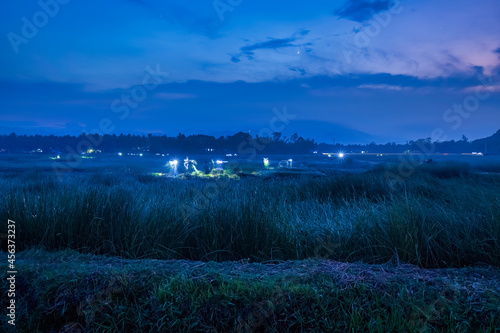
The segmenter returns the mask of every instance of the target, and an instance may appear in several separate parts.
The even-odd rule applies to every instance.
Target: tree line
[[[433,142],[430,138],[414,140],[403,143],[392,142],[384,144],[377,144],[373,142],[366,144],[340,144],[319,143],[311,139],[305,139],[297,134],[287,137],[277,132],[268,137],[253,136],[248,133],[240,132],[233,135],[217,137],[199,134],[187,136],[181,133],[174,137],[163,135],[136,135],[126,134],[114,135],[82,134],[78,136],[32,135],[17,135],[13,132],[9,135],[0,135],[0,153],[55,153],[69,151],[83,153],[92,150],[104,153],[170,153],[209,154],[213,153],[254,154],[309,154],[315,151],[319,153],[335,153],[340,151],[349,152],[392,153],[417,152],[454,153],[486,152],[500,154],[500,130],[493,135],[487,138],[470,141],[464,136],[459,140]]]

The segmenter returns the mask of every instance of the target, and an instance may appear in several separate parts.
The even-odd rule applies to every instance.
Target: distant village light
[[[167,165],[171,166],[170,167],[170,173],[174,175],[177,175],[178,173],[177,167],[178,165],[178,160],[170,160]]]

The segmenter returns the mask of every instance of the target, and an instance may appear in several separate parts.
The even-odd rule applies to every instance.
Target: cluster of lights
[[[191,160],[187,157],[184,161],[184,166],[187,171],[189,170],[190,166],[194,169],[195,172],[199,172],[198,171],[195,165],[196,165],[196,161],[195,160]]]
[[[139,156],[143,156],[143,153],[138,154],[134,153],[127,153],[127,155],[132,156],[138,155]],[[123,156],[123,153],[119,152],[117,155],[119,156]]]
[[[344,152],[339,152],[335,154],[333,153],[323,153],[323,155],[327,155],[328,157],[332,157],[332,155],[336,155],[338,159],[344,159],[346,156]]]
[[[93,149],[88,149],[87,151],[82,153],[83,154],[93,154],[102,153],[102,151],[101,150]]]
[[[188,158],[187,157],[184,161],[183,165],[187,172],[191,167],[195,172],[199,172],[198,171],[196,167],[196,162],[195,160],[191,160]],[[176,159],[172,160],[171,160],[165,165],[170,167],[172,172],[175,174],[177,174],[177,168],[179,165],[179,163],[180,161]]]

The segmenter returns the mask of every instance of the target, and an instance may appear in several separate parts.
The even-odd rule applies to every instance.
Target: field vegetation
[[[20,279],[20,331],[159,331],[302,331],[438,331],[491,331],[500,325],[500,179],[491,163],[487,172],[463,162],[442,161],[413,166],[411,173],[401,174],[401,165],[390,161],[374,165],[357,160],[349,164],[328,165],[319,159],[311,162],[299,161],[294,169],[266,170],[258,164],[229,163],[224,171],[207,176],[202,173],[173,177],[153,163],[146,168],[137,164],[101,164],[96,160],[93,167],[54,172],[41,163],[32,168],[4,167],[13,161],[3,161],[0,177],[0,220],[15,219]]]
[[[386,173],[397,173],[396,167],[382,166],[361,174],[314,176],[301,176],[299,172],[278,172],[276,176],[231,178],[199,178],[179,179],[156,176],[133,169],[122,168],[114,172],[68,173],[57,175],[35,169],[26,173],[3,174],[0,184],[3,194],[0,199],[0,219],[12,218],[18,223],[18,246],[20,250],[34,247],[55,250],[71,249],[86,253],[102,254],[131,258],[177,259],[216,261],[249,259],[253,262],[276,260],[299,260],[319,256],[333,260],[382,263],[396,257],[402,262],[425,268],[461,267],[480,264],[500,266],[500,176],[472,174],[468,165],[457,163],[418,166],[410,177],[395,180]]]

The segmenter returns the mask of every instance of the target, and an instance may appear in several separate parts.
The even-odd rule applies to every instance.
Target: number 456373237
[[[12,254],[16,253],[15,252],[15,221],[9,219],[8,222],[8,252]]]

